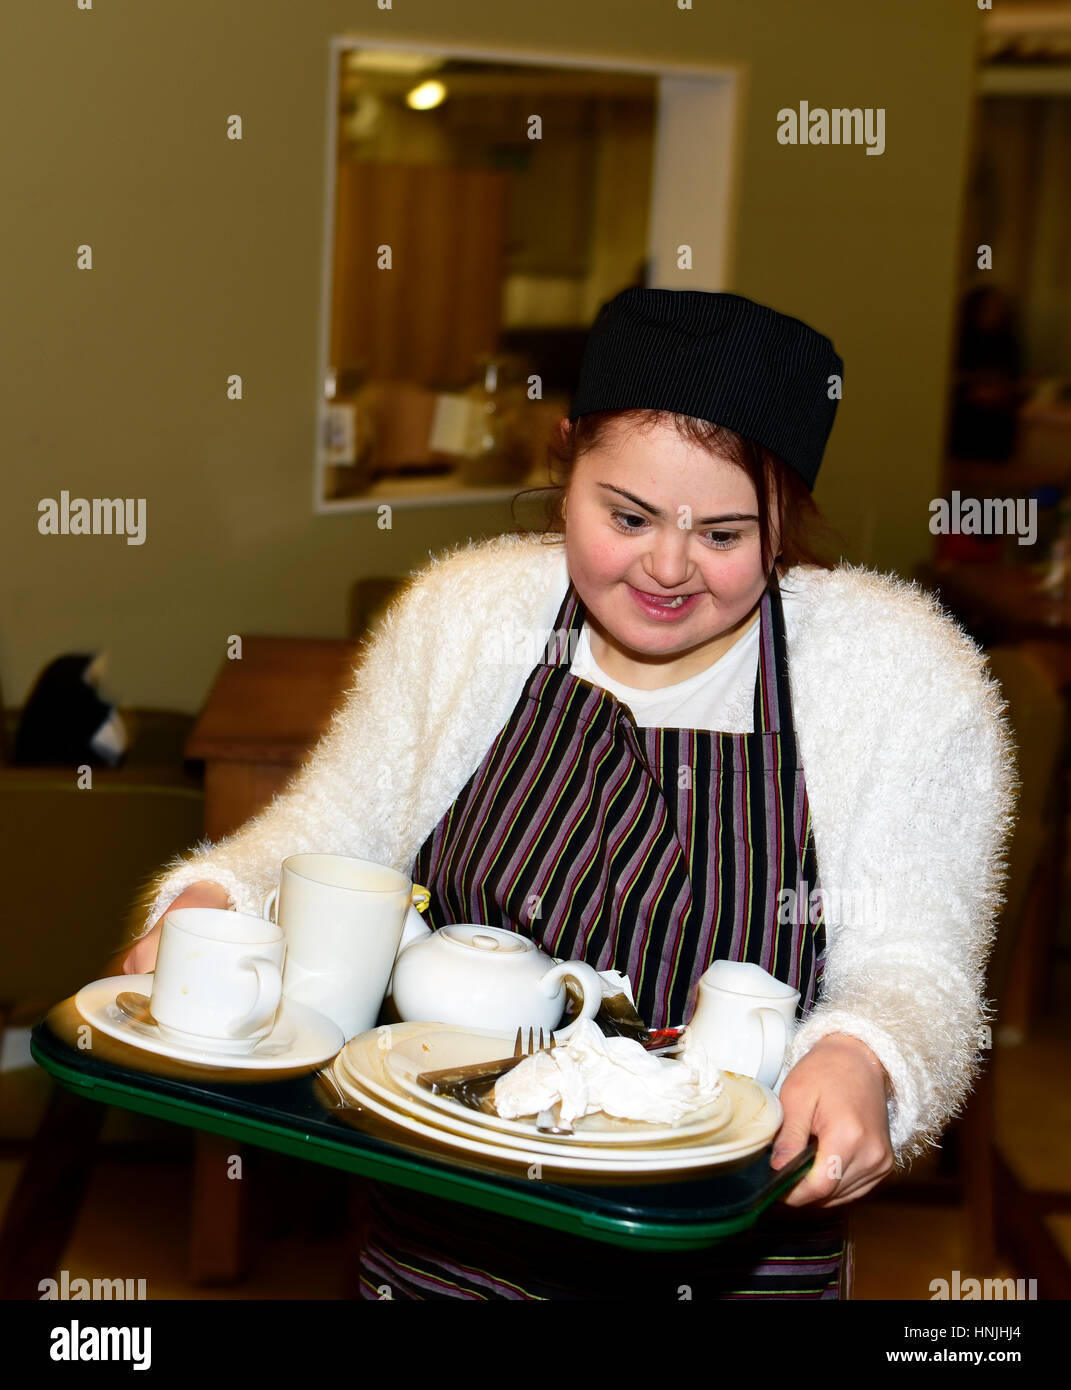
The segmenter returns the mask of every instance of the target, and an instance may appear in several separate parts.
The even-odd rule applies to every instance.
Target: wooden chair
[[[995,648],[989,653],[990,667],[1008,703],[1008,718],[1015,737],[1020,781],[1016,825],[1008,853],[1006,897],[987,974],[987,995],[996,1010],[993,1045],[1013,1046],[1026,1037],[1043,1003],[1046,966],[1052,946],[1053,903],[1059,900],[1066,818],[1065,787],[1067,772],[1067,704],[1062,690],[1032,646]],[[994,1066],[998,1058],[992,1052],[960,1117],[949,1126],[942,1149],[944,1176],[918,1181],[909,1174],[891,1184],[882,1195],[888,1200],[963,1203],[965,1273],[981,1277],[994,1275],[1000,1251],[1008,1251],[1043,1287],[1043,1298],[1071,1298],[1071,1274],[1045,1224],[1045,1203],[1023,1189],[1006,1157],[996,1127]]]
[[[197,777],[182,764],[181,747],[192,721],[187,716],[146,710],[129,712],[137,732],[126,763],[119,769],[94,768],[92,788],[80,790],[72,768],[0,765],[0,877],[5,885],[0,927],[0,1042],[6,1026],[31,1026],[54,1003],[109,972],[109,961],[123,940],[123,924],[139,886],[165,861],[200,838],[203,800]],[[37,1297],[37,1281],[52,1272],[70,1236],[92,1168],[92,1156],[108,1109],[57,1087],[34,1065],[0,1073],[0,1153],[24,1161],[0,1225],[0,1298]],[[8,748],[18,711],[5,715]]]
[[[993,648],[989,664],[1005,696],[1017,746],[1020,783],[1016,825],[1010,847],[1006,901],[989,970],[989,992],[997,1011],[994,1043],[1009,1048],[1026,1042],[1043,1007],[1054,942],[1055,904],[1060,902],[1067,830],[1068,712],[1066,693],[1054,679],[1043,648],[1030,644],[1017,648]],[[996,1131],[994,1056],[964,1111],[959,1128],[959,1156],[966,1216],[965,1250],[971,1271],[992,1272],[1000,1250],[1012,1251],[1020,1265],[1038,1280],[1042,1298],[1071,1299],[1071,1270],[1045,1223],[1051,1209],[1071,1210],[1071,1194],[1031,1193],[1018,1179]]]

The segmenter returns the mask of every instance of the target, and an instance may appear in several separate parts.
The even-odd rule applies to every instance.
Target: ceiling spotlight
[[[408,92],[405,99],[408,106],[415,110],[428,110],[440,105],[446,96],[446,88],[440,81],[430,80],[419,84]]]

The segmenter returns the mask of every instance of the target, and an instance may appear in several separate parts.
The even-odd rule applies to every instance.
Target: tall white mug
[[[695,1012],[687,1027],[686,1047],[702,1047],[716,1067],[750,1077],[777,1093],[784,1079],[786,1050],[794,1031],[799,992],[753,963],[718,960],[700,978]]]
[[[347,1040],[373,1027],[384,998],[411,905],[423,911],[430,895],[399,871],[364,860],[328,854],[293,855],[282,862],[279,885],[264,898],[263,916],[277,920],[285,935],[287,948],[282,990],[285,996],[306,1004],[338,1024]]]

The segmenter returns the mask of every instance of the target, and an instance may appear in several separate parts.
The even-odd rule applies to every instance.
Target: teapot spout
[[[410,905],[403,924],[403,931],[397,953],[398,957],[411,945],[428,937],[432,934],[430,929],[424,921],[419,910],[416,906]]]

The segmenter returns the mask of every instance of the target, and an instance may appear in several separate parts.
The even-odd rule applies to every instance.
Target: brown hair
[[[743,468],[756,490],[762,563],[767,574],[775,564],[779,578],[796,565],[812,565],[826,569],[833,567],[817,550],[817,534],[833,535],[799,474],[771,451],[723,426],[689,416],[653,410],[631,409],[593,412],[580,417],[560,431],[556,428],[547,445],[552,483],[546,520],[546,530],[564,535],[564,497],[576,462],[602,439],[610,423],[620,420],[633,429],[645,430],[667,420],[673,424],[682,440]],[[781,521],[780,550],[774,556],[770,520],[770,502],[775,502]]]

